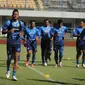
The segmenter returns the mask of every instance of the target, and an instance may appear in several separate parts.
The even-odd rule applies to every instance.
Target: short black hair
[[[31,25],[34,21],[35,23],[35,20],[31,20],[30,23]]]
[[[80,20],[85,23],[85,19]]]
[[[47,19],[44,19],[44,22],[48,21],[49,23],[51,22]]]
[[[63,23],[63,20],[60,19],[60,21],[59,19],[57,23],[59,24]]]
[[[19,13],[18,9],[14,9],[12,13],[13,15],[16,11],[17,12]]]

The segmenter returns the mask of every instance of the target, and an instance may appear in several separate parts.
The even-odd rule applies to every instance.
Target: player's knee
[[[28,53],[30,56],[32,54],[32,50],[29,50]]]

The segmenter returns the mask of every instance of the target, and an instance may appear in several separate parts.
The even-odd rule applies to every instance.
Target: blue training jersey
[[[7,43],[12,44],[19,44],[20,42],[21,36],[19,36],[20,31],[23,31],[24,29],[24,23],[18,20],[16,22],[12,20],[7,20],[9,21],[6,21],[5,25],[2,27],[4,31],[5,30],[9,30],[14,29],[14,30],[13,34],[12,32],[8,32],[7,35]]]
[[[46,40],[51,38],[51,33],[52,27],[50,26],[44,27],[46,26],[41,26],[40,29],[41,34],[41,38],[42,40]]]
[[[83,29],[81,27],[79,27],[75,29],[74,28],[73,35],[79,35],[80,35]],[[79,36],[77,38],[77,40],[79,40]]]
[[[35,27],[31,29],[30,27],[26,27],[25,30],[25,36],[27,36],[27,40],[33,41],[36,40],[36,36],[38,36],[40,39],[40,33],[39,29],[38,29]]]
[[[52,35],[54,35],[54,43],[58,45],[63,45],[64,43],[64,36],[66,32],[67,34],[67,28],[64,26],[60,27],[62,28],[54,28],[52,32]]]

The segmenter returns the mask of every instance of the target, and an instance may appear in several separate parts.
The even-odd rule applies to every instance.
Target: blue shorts
[[[81,50],[85,50],[85,40],[81,40],[80,45],[79,43],[79,47]]]
[[[81,50],[81,45],[82,41],[80,40],[76,40],[76,50]]]
[[[12,54],[14,52],[21,52],[21,44],[7,44],[7,54]]]
[[[27,49],[27,50],[31,50],[36,52],[37,50],[37,44],[36,40],[32,41],[27,40],[26,44],[27,46],[26,45]]]

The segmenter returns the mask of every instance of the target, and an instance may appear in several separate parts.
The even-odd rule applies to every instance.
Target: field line
[[[45,78],[50,81],[55,82],[57,81],[49,77],[45,77],[45,74],[42,72],[32,67],[29,66],[27,67],[34,71],[38,73]],[[56,85],[60,85],[62,84],[56,83]]]

